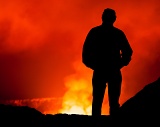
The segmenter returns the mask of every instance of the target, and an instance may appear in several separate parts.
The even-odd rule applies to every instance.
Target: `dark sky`
[[[104,9],[108,7],[114,9],[117,13],[117,20],[114,25],[124,31],[133,49],[133,55],[132,60],[129,66],[122,69],[123,79],[121,102],[122,103],[141,89],[147,84],[157,79],[160,75],[160,16],[159,18],[160,10],[160,0],[134,0],[130,1],[122,0],[118,0],[115,2],[112,0],[97,0],[93,1],[89,0],[81,0],[77,1],[73,0],[60,0],[56,1],[50,0],[40,0],[42,1],[34,0],[0,0],[0,99],[21,99],[44,98],[68,98],[67,94],[71,91],[74,95],[78,93],[73,90],[71,85],[67,86],[66,84],[70,84],[73,80],[79,81],[83,80],[89,82],[85,87],[81,89],[81,94],[85,93],[88,87],[91,92],[91,86],[90,82],[92,72],[83,65],[81,61],[81,51],[84,40],[89,30],[93,27],[101,24],[101,15]],[[74,83],[75,88],[80,89],[80,83]]]

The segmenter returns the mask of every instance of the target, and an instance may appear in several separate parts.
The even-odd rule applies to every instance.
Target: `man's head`
[[[107,8],[103,11],[102,17],[102,21],[103,23],[112,24],[115,22],[116,18],[116,13],[113,9]]]

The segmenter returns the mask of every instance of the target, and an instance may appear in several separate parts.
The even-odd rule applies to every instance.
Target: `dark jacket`
[[[113,26],[107,27],[103,25],[101,25],[96,27],[95,27],[90,30],[86,38],[83,46],[82,55],[82,62],[88,67],[94,70],[108,69],[112,69],[114,68],[119,69],[123,67],[128,65],[131,59],[132,53],[133,52],[125,35],[123,31]]]

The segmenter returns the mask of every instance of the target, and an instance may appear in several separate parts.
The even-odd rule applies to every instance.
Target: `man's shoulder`
[[[116,27],[113,27],[116,32],[123,34],[124,32],[120,29]]]
[[[101,31],[101,26],[94,26],[96,27],[92,27],[89,32],[89,34],[93,34],[92,35],[100,32],[98,31]]]
[[[104,27],[101,25],[99,25],[91,28],[89,33],[94,34],[99,33],[104,30]],[[113,29],[111,30],[115,31],[113,32],[119,36],[124,36],[125,35],[123,31],[120,29],[114,26],[113,25]]]
[[[101,25],[97,25],[99,26],[96,26],[92,28],[91,27],[91,31],[99,30],[103,29],[103,26]],[[120,33],[124,33],[122,30],[114,26],[113,25],[113,29],[118,32]]]
[[[100,29],[101,29],[101,25],[97,26],[96,26],[92,28],[91,27],[91,31],[96,31]]]

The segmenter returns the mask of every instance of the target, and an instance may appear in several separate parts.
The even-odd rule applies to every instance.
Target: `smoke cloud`
[[[89,93],[91,96],[91,81],[92,71],[86,68],[81,61],[81,51],[84,40],[89,30],[93,27],[101,24],[101,15],[103,11],[107,7],[115,9],[117,13],[117,21],[115,22],[115,26],[123,30],[127,37],[133,50],[133,56],[130,64],[122,69],[123,80],[122,91],[120,102],[121,104],[132,96],[147,84],[157,79],[160,75],[160,32],[159,34],[160,26],[160,4],[159,0],[137,0],[131,1],[117,0],[116,2],[111,0],[106,1],[106,0],[97,1],[85,0],[78,1],[70,0],[66,1],[62,0],[57,1],[49,0],[47,1],[43,0],[39,1],[35,0],[4,0],[6,1],[0,0],[0,100],[15,100],[41,98],[66,98],[71,90],[72,86],[69,87],[65,85],[72,81],[81,79],[89,82],[85,87],[89,88]],[[91,99],[89,96],[89,100],[91,103]],[[105,103],[107,103],[106,98]]]

